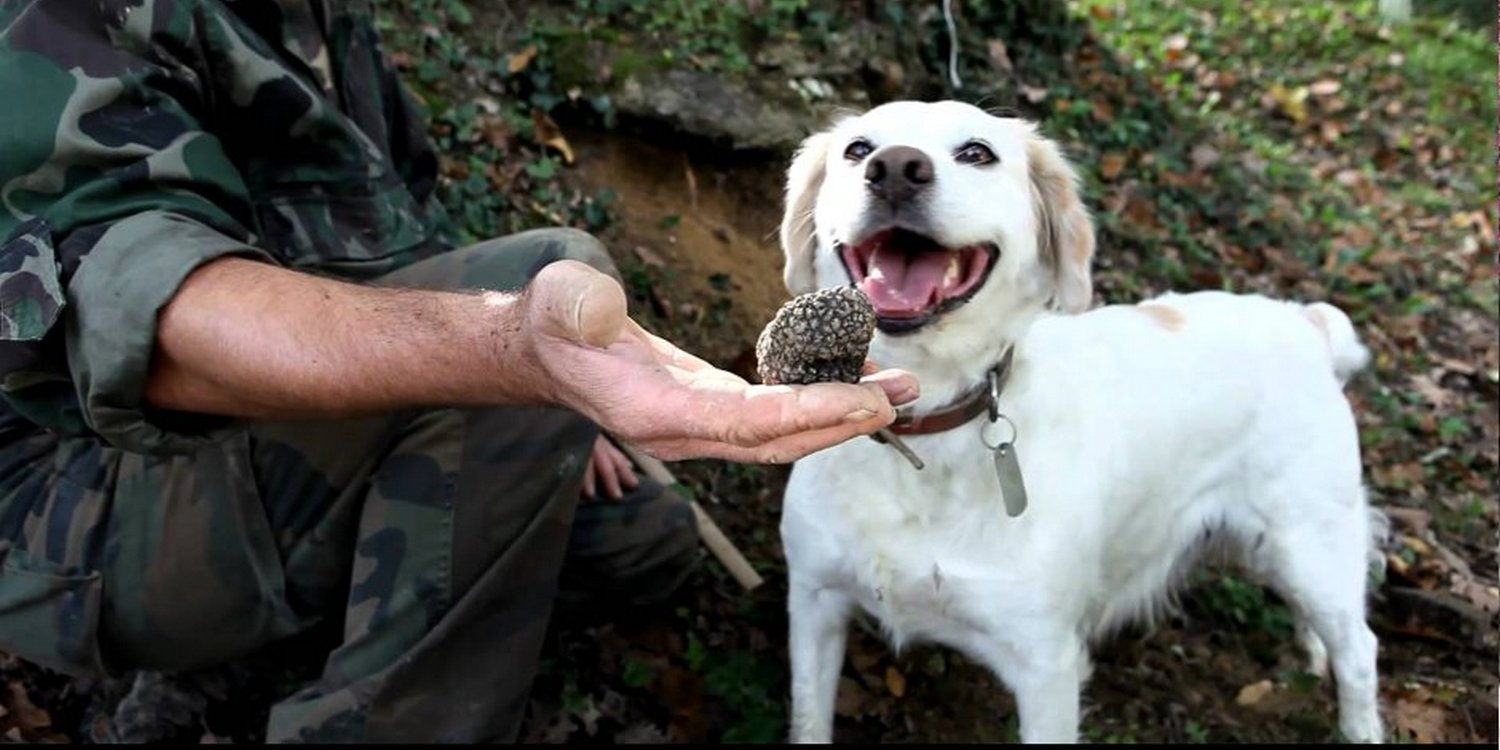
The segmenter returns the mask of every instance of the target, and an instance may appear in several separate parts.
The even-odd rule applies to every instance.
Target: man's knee
[[[643,477],[640,486],[622,501],[596,500],[579,506],[574,526],[562,586],[565,604],[599,603],[602,598],[632,606],[649,605],[671,596],[687,579],[701,559],[700,535],[690,503],[669,489]]]
[[[536,230],[543,237],[544,241],[555,246],[558,257],[553,261],[565,259],[582,262],[624,283],[621,275],[613,259],[602,242],[593,235],[578,229],[564,227]]]
[[[555,227],[529,230],[489,240],[453,250],[419,262],[394,272],[383,279],[385,283],[401,286],[411,285],[431,288],[512,291],[523,287],[546,266],[562,260],[571,260],[585,263],[623,284],[623,277],[603,244],[591,234],[574,228]]]
[[[584,263],[623,284],[623,277],[602,242],[594,236],[581,230],[565,227],[532,229],[475,245],[474,251],[481,254],[488,253],[515,258],[524,265],[523,279],[518,281],[523,284],[533,278],[546,266],[562,260],[570,260]],[[512,266],[501,262],[500,267]]]

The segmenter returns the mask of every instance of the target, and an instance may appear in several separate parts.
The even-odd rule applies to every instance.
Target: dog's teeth
[[[945,287],[951,287],[957,284],[960,277],[960,266],[957,254],[950,255],[950,258],[945,273],[943,283]]]

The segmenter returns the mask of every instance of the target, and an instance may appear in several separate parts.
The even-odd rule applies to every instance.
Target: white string
[[[958,46],[955,23],[951,9],[951,0],[943,0],[943,10],[950,40],[950,53],[949,60],[950,78],[954,87],[958,88],[962,86],[957,70],[957,54]]]

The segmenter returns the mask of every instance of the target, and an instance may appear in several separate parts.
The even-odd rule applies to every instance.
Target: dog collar
[[[887,429],[896,435],[920,435],[944,432],[963,425],[981,414],[988,412],[992,422],[998,418],[998,398],[1009,376],[1014,346],[1010,346],[997,364],[986,372],[986,381],[965,394],[950,406],[931,413],[918,415],[898,413],[898,418]],[[878,435],[871,435],[879,442],[887,442]]]

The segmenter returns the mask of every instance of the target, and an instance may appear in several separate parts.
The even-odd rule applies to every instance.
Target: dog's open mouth
[[[915,330],[939,315],[964,303],[978,290],[992,269],[999,252],[998,246],[988,243],[948,248],[921,234],[901,228],[881,230],[855,245],[838,243],[840,256],[853,282],[870,300],[876,312],[879,328],[887,333]]]

